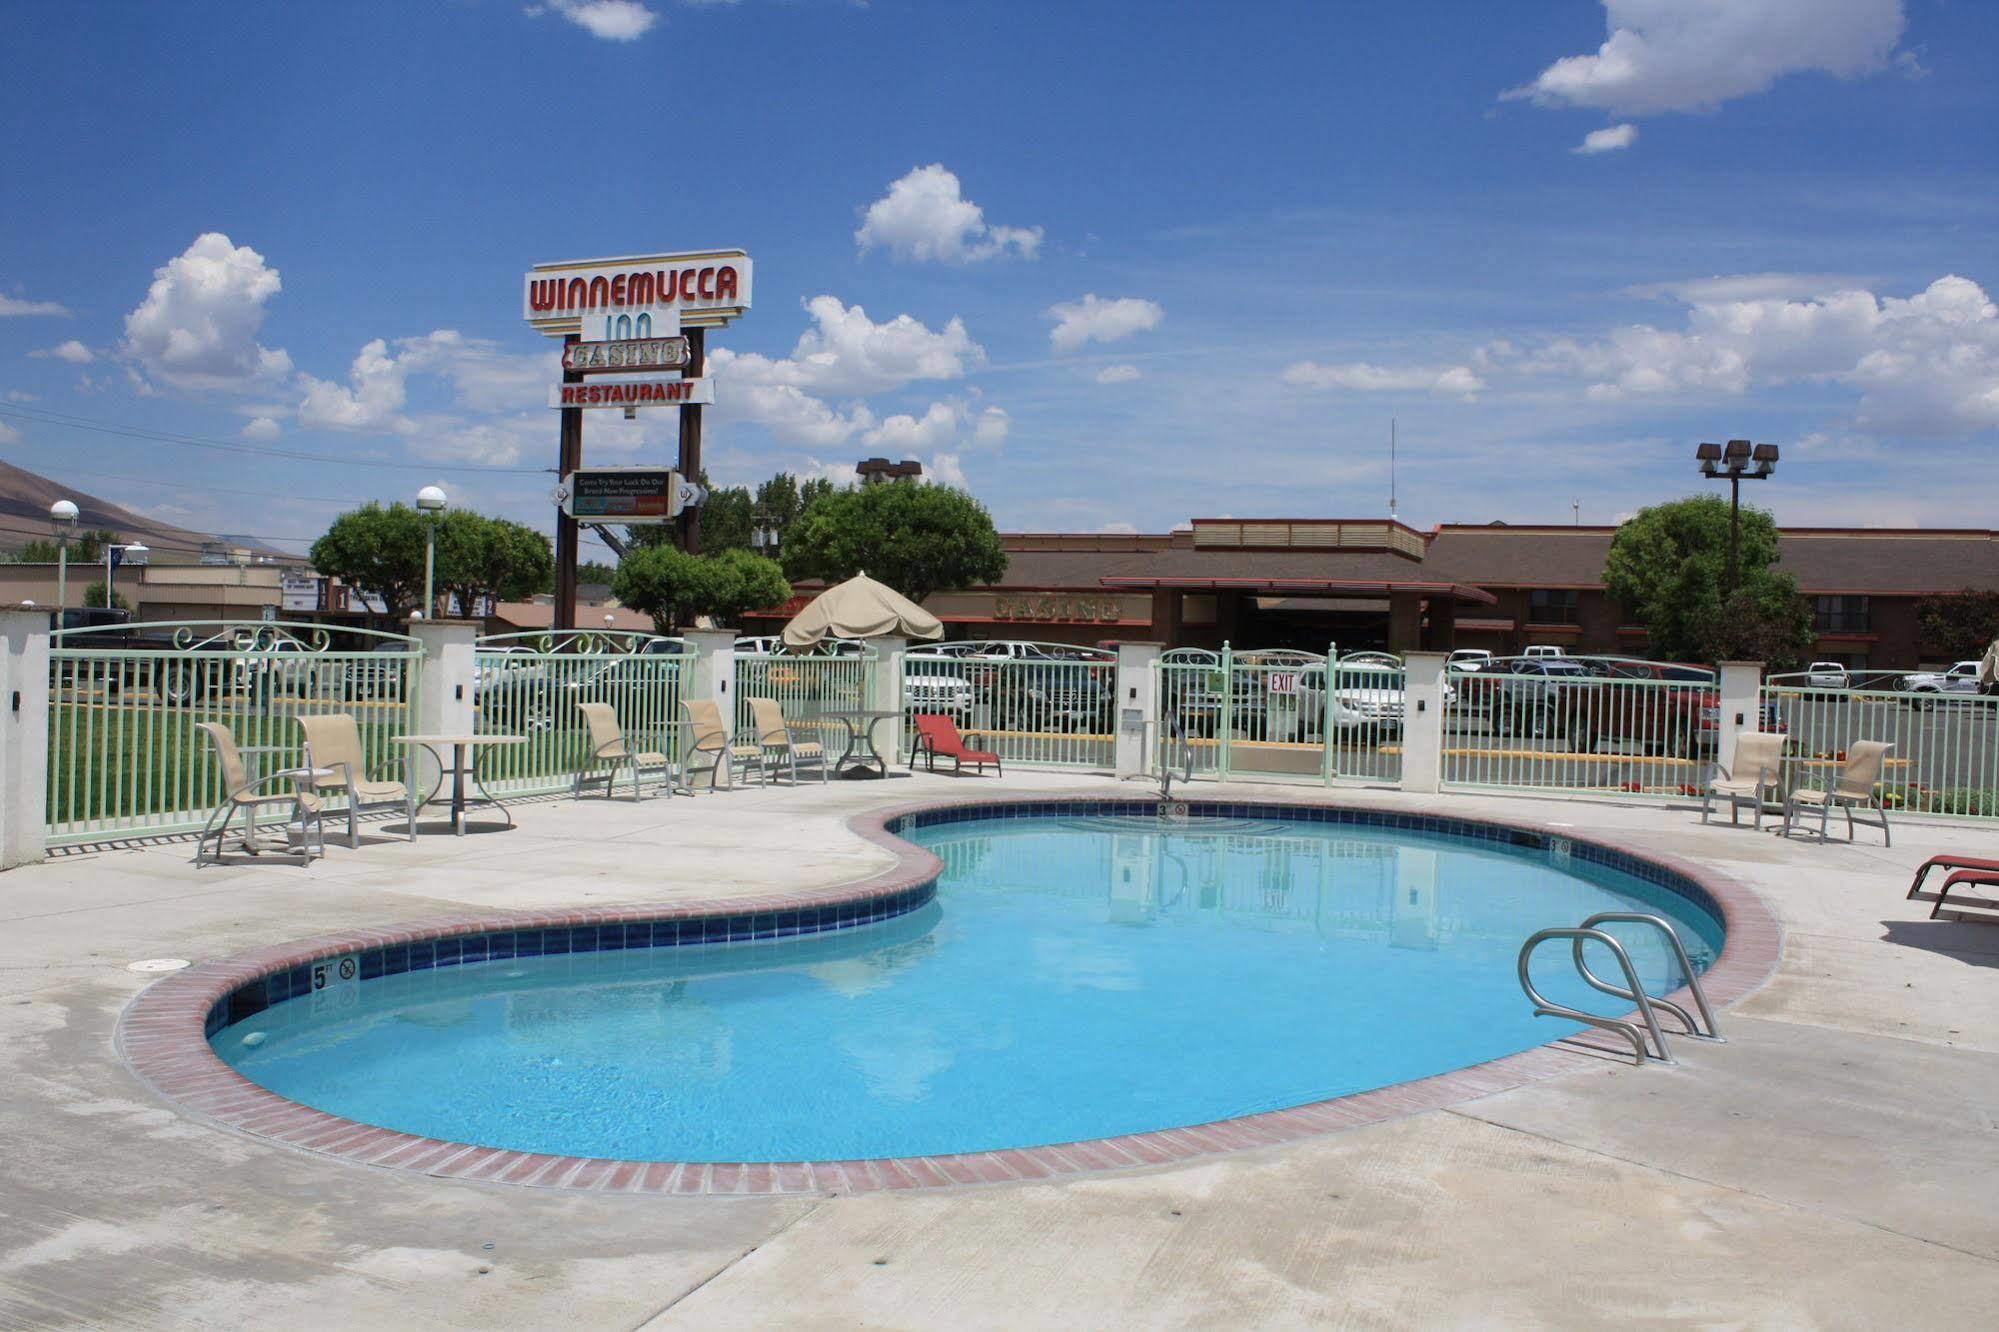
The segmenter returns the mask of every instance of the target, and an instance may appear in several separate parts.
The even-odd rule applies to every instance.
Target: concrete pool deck
[[[986,791],[1139,794],[1138,785],[1036,772],[994,781],[937,777],[743,791],[692,800],[521,804],[518,830],[406,841],[379,831],[313,865],[188,866],[186,843],[65,856],[0,878],[0,1325],[217,1326],[275,1317],[306,1326],[834,1326],[1599,1324],[1608,1320],[1831,1326],[1984,1324],[1999,1298],[1999,928],[1927,919],[1929,902],[1902,900],[1913,865],[1941,849],[1999,857],[1999,831],[1899,821],[1896,847],[1795,842],[1698,823],[1698,812],[1636,805],[1338,790],[1339,802],[1574,825],[1713,866],[1754,888],[1784,923],[1784,955],[1775,979],[1721,1015],[1729,1045],[1676,1044],[1677,1068],[1578,1059],[1575,1072],[1450,1107],[1230,1156],[1078,1180],[846,1197],[676,1198],[533,1190],[372,1170],[303,1154],[189,1120],[135,1080],[110,1045],[117,1014],[147,982],[125,964],[163,955],[203,960],[327,931],[477,909],[688,900],[835,884],[872,875],[891,859],[843,826],[864,808]],[[1296,797],[1294,786],[1199,786],[1195,795]]]

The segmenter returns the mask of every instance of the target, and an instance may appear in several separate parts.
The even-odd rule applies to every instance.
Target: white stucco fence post
[[[1720,667],[1718,727],[1715,758],[1720,765],[1732,772],[1737,740],[1740,733],[1760,730],[1760,693],[1764,663],[1758,662],[1721,662]]]
[[[1432,795],[1440,790],[1444,739],[1446,653],[1433,651],[1409,651],[1404,653],[1405,680],[1400,790]]]
[[[884,636],[866,640],[877,654],[870,696],[863,705],[867,710],[901,713],[903,708],[903,685],[906,655],[911,644],[908,639],[896,636]],[[884,720],[875,726],[872,734],[885,761],[892,765],[900,761],[904,729],[900,720]]]
[[[50,613],[40,609],[0,610],[0,870],[37,862],[44,858],[47,838],[48,749],[50,693]]]
[[[422,645],[424,656],[420,670],[412,730],[418,734],[473,734],[476,723],[476,642],[480,632],[479,622],[456,620],[412,620],[408,632]],[[440,777],[438,756],[425,747],[411,750],[412,775],[419,793],[432,789]]]
[[[1115,775],[1120,779],[1145,776],[1152,770],[1147,742],[1156,736],[1160,718],[1157,695],[1157,673],[1153,668],[1165,647],[1160,642],[1118,644],[1113,717],[1115,737]]]
[[[710,699],[719,706],[725,726],[734,729],[736,710],[735,687],[735,630],[684,630],[680,635],[688,644],[693,655],[688,678],[683,681],[682,698],[687,700]]]

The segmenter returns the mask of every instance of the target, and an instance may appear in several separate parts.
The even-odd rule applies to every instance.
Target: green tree
[[[1748,506],[1741,511],[1738,584],[1733,596],[1724,597],[1731,506],[1718,496],[1697,496],[1646,508],[1618,528],[1602,571],[1605,590],[1648,630],[1652,652],[1668,659],[1716,660],[1757,659],[1781,670],[1796,663],[1813,645],[1811,613],[1798,596],[1795,579],[1775,567],[1779,558],[1777,529],[1769,512]]]
[[[337,516],[327,533],[315,542],[308,553],[315,570],[382,600],[394,620],[405,620],[422,596],[425,555],[426,518],[415,509],[400,502],[387,506],[372,502]]]
[[[435,579],[438,589],[457,596],[459,605],[469,611],[482,597],[490,596],[497,601],[519,601],[547,589],[552,581],[553,560],[549,542],[540,532],[510,520],[488,517],[464,510],[454,510],[444,515],[438,524]]]
[[[798,513],[800,517],[807,511],[821,498],[842,488],[829,479],[822,477],[809,479],[799,484],[798,489],[800,505]]]
[[[623,605],[651,616],[660,633],[700,615],[732,620],[747,611],[782,604],[792,593],[777,564],[739,549],[717,555],[691,555],[671,546],[657,546],[633,552],[621,564],[611,587]]]
[[[1956,593],[1924,597],[1916,604],[1920,651],[1924,658],[1952,661],[1981,657],[1987,645],[1999,636],[1999,591],[1981,590],[1968,587]]]
[[[600,585],[608,587],[615,577],[616,566],[595,561],[589,561],[578,564],[577,578],[579,585]]]
[[[819,577],[833,582],[864,572],[919,602],[933,592],[998,581],[1009,562],[987,510],[963,490],[938,485],[893,483],[821,491],[794,525],[782,549],[786,572],[793,577]]]
[[[655,545],[630,552],[621,562],[612,583],[613,594],[624,606],[651,616],[658,631],[664,633],[696,612],[696,608],[711,599],[716,583],[715,565],[712,559],[684,552],[671,545]]]
[[[84,594],[83,605],[88,608],[105,608],[107,588],[102,580],[87,585]],[[120,592],[113,592],[111,596],[111,604],[113,608],[130,612],[132,608],[130,601]]]
[[[737,548],[712,557],[718,569],[718,575],[707,604],[699,609],[719,619],[735,623],[745,612],[779,607],[790,598],[792,591],[779,563]]]
[[[717,554],[732,550],[747,550],[751,548],[752,502],[750,491],[743,487],[726,487],[709,493],[701,508],[701,549],[704,554]]]
[[[105,529],[96,529],[76,533],[69,542],[68,561],[74,565],[102,562],[105,545],[115,541],[116,533]],[[20,563],[57,563],[60,556],[60,543],[54,538],[35,538],[21,546],[18,557]]]

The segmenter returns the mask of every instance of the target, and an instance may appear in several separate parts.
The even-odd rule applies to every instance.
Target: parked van
[[[1564,649],[1558,645],[1529,645],[1524,650],[1522,655],[1529,658],[1538,658],[1563,657],[1567,655]]]

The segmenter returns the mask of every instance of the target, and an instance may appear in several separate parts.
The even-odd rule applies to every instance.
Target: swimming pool
[[[717,927],[711,918],[644,930],[507,931],[340,956],[278,975],[250,1002],[233,990],[207,1023],[215,1055],[263,1088],[333,1115],[434,1140],[562,1157],[695,1162],[796,1162],[974,1153],[1172,1129],[1317,1102],[1478,1064],[1548,1042],[1565,1027],[1531,1015],[1513,971],[1525,935],[1603,910],[1644,909],[1673,919],[1702,967],[1723,941],[1715,906],[1682,876],[1584,842],[1458,820],[1231,806],[1164,823],[1133,802],[951,809],[904,816],[889,826],[942,860],[937,882],[906,888],[843,923],[774,914]],[[1562,950],[1549,948],[1535,976],[1551,996],[1614,1012],[1573,978]],[[1659,994],[1679,982],[1656,939],[1625,934],[1648,989]]]

